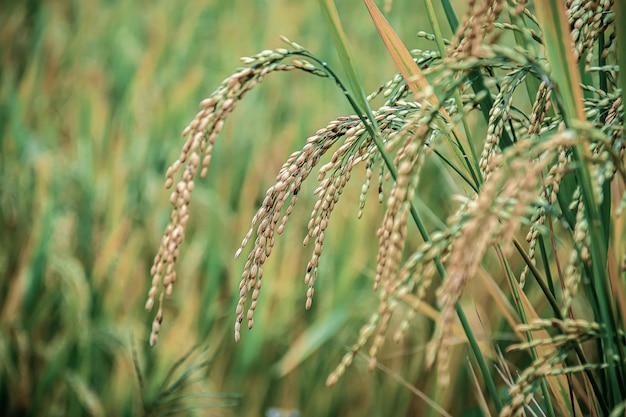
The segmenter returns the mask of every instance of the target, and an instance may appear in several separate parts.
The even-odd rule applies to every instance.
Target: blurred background
[[[253,331],[244,331],[238,345],[233,340],[234,311],[244,259],[232,260],[251,218],[284,160],[321,126],[352,111],[333,82],[301,73],[275,73],[246,97],[229,120],[217,144],[207,178],[198,182],[191,206],[192,217],[177,266],[179,280],[165,306],[165,318],[156,348],[147,346],[152,314],[143,309],[150,282],[149,270],[170,212],[169,194],[163,187],[167,167],[180,153],[182,131],[205,98],[240,65],[239,57],[282,46],[279,34],[301,44],[342,74],[317,2],[196,0],[166,1],[81,0],[49,1],[0,1],[0,414],[7,416],[129,416],[133,415],[301,416],[439,415],[411,390],[420,389],[455,415],[473,415],[476,409],[468,367],[456,368],[449,391],[437,390],[430,372],[424,369],[424,348],[431,331],[431,321],[417,317],[403,344],[387,343],[379,357],[385,368],[368,371],[366,361],[359,357],[333,389],[324,384],[378,304],[371,287],[377,248],[376,230],[383,213],[373,189],[362,220],[356,220],[363,171],[357,171],[329,226],[312,310],[306,311],[304,273],[312,249],[300,246],[314,201],[315,182],[309,183],[265,270],[264,284]],[[373,92],[396,72],[361,2],[337,1],[366,89]],[[410,48],[421,46],[415,32],[429,29],[420,2],[395,1],[388,18]],[[446,218],[447,178],[435,174],[422,185],[421,195]],[[454,360],[465,361],[463,345]]]

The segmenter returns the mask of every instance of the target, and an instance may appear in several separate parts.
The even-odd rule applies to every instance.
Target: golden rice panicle
[[[171,194],[170,201],[174,207],[170,217],[170,222],[167,226],[160,246],[151,269],[152,284],[148,294],[148,299],[145,306],[147,310],[151,310],[160,283],[163,288],[159,297],[159,308],[150,338],[150,344],[154,345],[157,340],[157,336],[163,317],[162,305],[163,301],[163,292],[169,296],[173,290],[173,286],[176,280],[175,263],[178,257],[180,246],[184,238],[185,229],[189,219],[188,207],[191,199],[191,194],[194,188],[194,178],[200,163],[200,156],[194,151],[190,156],[182,177]]]
[[[349,124],[344,120],[333,120],[324,128],[317,131],[315,135],[309,137],[302,149],[290,155],[277,174],[275,183],[266,191],[266,195],[261,206],[252,218],[251,225],[235,255],[236,258],[241,254],[254,234],[255,238],[253,247],[249,253],[243,270],[239,287],[239,297],[236,309],[236,317],[234,330],[236,342],[240,339],[241,324],[246,317],[248,329],[252,328],[254,323],[254,315],[257,305],[263,278],[263,266],[273,249],[276,235],[281,234],[297,201],[302,184],[308,177],[321,158],[339,139],[345,135],[350,125],[354,124],[354,120],[348,118]],[[309,304],[314,291],[310,287],[307,296],[307,304]],[[251,291],[251,300],[246,310],[248,296]],[[323,244],[323,232],[319,243]]]
[[[520,162],[520,167],[521,175],[518,181],[514,183],[508,181],[505,185],[500,198],[505,199],[500,217],[500,225],[494,239],[502,244],[505,253],[508,253],[512,248],[512,244],[516,232],[520,229],[524,219],[532,215],[535,206],[541,195],[543,185],[541,180],[541,176],[544,170],[550,161],[546,156],[529,162],[515,161],[513,164]]]
[[[352,362],[353,358],[368,342],[373,337],[368,353],[370,370],[375,366],[377,354],[385,339],[392,313],[402,295],[409,292],[408,287],[400,279],[399,266],[405,242],[407,224],[410,207],[418,180],[418,172],[423,162],[425,152],[423,146],[412,141],[407,140],[398,152],[402,156],[398,166],[398,175],[388,198],[386,214],[378,233],[380,245],[377,266],[377,275],[375,279],[375,288],[381,287],[379,294],[380,301],[377,311],[371,316],[370,320],[361,330],[357,342],[344,357],[340,364],[329,376],[327,380],[327,385],[334,385]],[[361,148],[371,146],[368,141]]]
[[[350,121],[349,129],[345,132],[346,138],[343,143],[335,152],[329,162],[320,169],[318,179],[321,183],[315,193],[319,196],[311,216],[308,226],[309,232],[304,242],[305,246],[311,238],[319,235],[324,227],[318,227],[328,225],[323,221],[329,217],[331,209],[351,176],[351,171],[358,163],[366,163],[366,179],[362,187],[359,202],[359,213],[357,217],[361,217],[365,202],[365,196],[370,184],[374,164],[379,161],[380,157],[372,140],[366,133],[365,127],[357,116],[351,116],[345,121]],[[389,145],[393,136],[408,125],[407,116],[413,114],[417,108],[411,103],[398,101],[396,107],[383,106],[375,116],[387,145]],[[381,164],[378,190],[380,203],[383,199],[383,192],[382,188],[384,171]],[[312,270],[316,265],[317,259],[315,253],[309,266]],[[316,253],[320,247],[316,245]],[[401,117],[396,113],[402,113]],[[330,177],[325,177],[330,173]]]
[[[536,319],[529,323],[525,324],[520,324],[516,326],[518,332],[548,331],[554,328],[560,329],[558,334],[544,339],[534,339],[528,342],[511,345],[507,350],[514,351],[528,349],[541,344],[546,345],[562,345],[570,341],[576,340],[580,342],[594,338],[598,338],[602,336],[603,328],[599,323],[580,319],[571,319],[567,318],[563,319],[551,318],[549,319]]]
[[[387,286],[397,275],[399,269],[401,257],[405,242],[408,218],[410,210],[410,203],[417,178],[415,167],[419,146],[415,144],[411,147],[413,154],[413,161],[409,158],[401,163],[398,168],[398,175],[387,200],[387,208],[381,226],[378,230],[377,234],[379,238],[379,250],[377,258],[376,274],[374,284],[376,290],[380,284]]]
[[[395,143],[404,139],[394,158],[394,163],[398,168],[398,173],[387,200],[387,208],[380,227],[377,232],[379,243],[374,284],[375,291],[382,284],[384,290],[381,294],[381,303],[386,303],[385,296],[393,293],[392,287],[396,286],[401,259],[406,239],[407,225],[411,204],[419,179],[419,172],[424,162],[426,151],[423,143],[430,130],[428,118],[433,116],[424,108],[417,108],[418,111],[412,114],[390,142]],[[392,145],[388,143],[387,150],[391,149]]]
[[[402,319],[398,327],[393,334],[392,338],[395,343],[398,344],[402,343],[408,331],[412,321],[417,317],[417,313],[416,308],[411,307],[403,314]]]
[[[317,276],[319,261],[322,254],[326,230],[333,210],[350,178],[353,167],[360,162],[371,140],[363,140],[365,129],[358,117],[354,116],[347,119],[344,127],[350,127],[345,131],[343,143],[333,154],[330,162],[320,168],[318,176],[319,185],[314,192],[317,198],[308,223],[308,232],[303,242],[305,247],[312,237],[314,241],[314,250],[306,268],[305,281],[307,287],[305,309],[311,308],[314,291],[314,284]]]
[[[546,114],[551,107],[549,98],[551,94],[551,90],[547,88],[546,84],[542,82],[537,93],[537,97],[533,106],[530,117],[530,122],[528,132],[531,138],[538,136]],[[551,167],[544,182],[544,192],[546,200],[552,204],[556,203],[556,198],[561,180],[565,173],[565,169],[567,161],[566,151],[562,145],[557,150],[558,158],[558,162]],[[545,222],[545,208],[539,205],[535,210],[531,218],[531,226],[525,240],[529,243],[528,255],[534,267],[536,264],[535,252],[539,236],[539,229]],[[530,269],[529,265],[525,264],[519,278],[520,287],[524,287],[528,273]]]
[[[467,279],[472,275],[477,268],[482,255],[490,244],[492,234],[498,221],[497,217],[490,212],[491,206],[498,189],[498,176],[494,176],[484,183],[481,193],[463,209],[463,213],[458,212],[456,218],[457,222],[464,222],[459,228],[459,235],[450,245],[450,255],[446,264],[447,275],[445,281],[437,290],[438,303],[441,307],[441,313],[433,338],[429,344],[426,361],[428,366],[432,366],[437,358],[439,382],[444,387],[449,380],[447,369],[447,359],[450,347],[448,342],[452,335],[451,331],[455,316],[454,307],[459,299]],[[495,172],[500,174],[500,170]]]
[[[151,328],[151,332],[149,340],[150,345],[153,346],[155,345],[158,339],[158,335],[160,330],[163,318],[163,311],[162,306],[163,302],[162,297],[163,299],[163,293],[160,294],[159,307],[157,313],[153,321]]]
[[[400,265],[406,241],[407,225],[411,205],[419,179],[419,172],[425,158],[426,152],[423,146],[413,140],[405,144],[399,151],[403,158],[398,165],[398,174],[391,191],[387,203],[387,209],[381,226],[378,231],[379,241],[379,252],[377,260],[375,283],[375,289],[380,286],[380,301],[377,314],[379,319],[369,351],[369,365],[371,370],[375,366],[377,354],[385,339],[391,316],[400,298],[409,291],[409,286],[401,280]]]
[[[380,303],[378,310],[379,319],[377,325],[373,334],[372,333],[373,339],[368,354],[368,369],[371,371],[375,369],[378,353],[385,340],[385,338],[393,311],[395,308],[395,297],[386,296],[385,301]]]
[[[438,303],[441,307],[441,315],[427,353],[427,364],[433,364],[437,356],[440,381],[448,381],[445,357],[449,355],[450,345],[446,342],[452,338],[452,325],[456,316],[455,309],[468,280],[474,276],[487,249],[495,242],[506,245],[520,228],[530,208],[539,197],[541,190],[541,174],[551,158],[545,156],[528,160],[519,156],[529,151],[530,146],[529,142],[520,142],[492,162],[497,167],[484,184],[480,192],[457,217],[458,237],[451,243],[450,254],[446,262],[446,279],[437,291]],[[502,164],[501,160],[508,157],[506,164]]]
[[[267,74],[277,71],[302,70],[321,76],[325,75],[308,63],[296,60],[288,64],[280,63],[284,59],[291,56],[292,52],[286,49],[265,50],[252,57],[242,58],[243,63],[249,66],[239,70],[224,80],[214,92],[200,103],[201,109],[181,134],[186,138],[179,157],[167,170],[165,185],[167,189],[173,188],[170,199],[173,208],[151,269],[152,281],[145,306],[149,312],[153,307],[160,287],[159,309],[150,339],[152,345],[156,344],[158,329],[163,319],[163,294],[170,296],[176,279],[175,264],[178,258],[180,246],[184,240],[185,232],[189,219],[189,205],[194,188],[196,175],[204,177],[207,173],[216,140],[223,128],[226,119],[246,93],[260,83]],[[255,265],[254,274],[246,278],[247,286],[260,286],[262,270],[258,270],[259,262],[251,263],[251,268]],[[301,48],[296,43],[291,46]]]
[[[448,55],[452,57],[463,56],[481,56],[483,52],[482,50],[484,38],[493,32],[495,23],[506,6],[506,0],[482,0],[477,6],[477,0],[468,1],[468,9],[458,28],[451,45]]]
[[[528,132],[531,137],[541,134],[541,127],[543,126],[546,114],[551,110],[551,90],[544,81],[542,82],[539,87],[533,107],[530,114]]]
[[[549,183],[547,201],[551,204],[556,204],[561,182],[567,171],[570,161],[570,157],[567,152],[568,148],[564,146],[560,146],[557,150],[557,163],[550,168],[545,181],[547,185]]]
[[[606,116],[605,121],[605,125],[612,125],[619,116],[624,111],[622,103],[622,97],[617,97],[613,102]],[[623,133],[623,127],[620,125],[618,125],[613,137],[613,142],[617,137],[621,137]],[[621,152],[624,148],[622,145]]]
[[[431,235],[431,240],[422,244],[408,259],[404,264],[400,272],[400,278],[401,286],[397,296],[398,300],[404,302],[409,308],[409,309],[393,336],[393,340],[397,343],[401,341],[410,324],[418,311],[420,303],[423,301],[434,280],[433,279],[437,271],[435,265],[435,259],[439,259],[443,263],[447,262],[449,254],[448,248],[453,237],[453,232],[449,230],[445,232],[436,232]]]
[[[585,65],[586,71],[588,71],[596,50],[597,38],[604,34],[614,16],[610,11],[612,1],[608,0],[600,0],[598,1],[581,1],[571,2],[568,11],[568,15],[575,56],[580,61],[584,55],[585,59]]]
[[[371,176],[372,166],[378,155],[375,146],[364,125],[357,115],[337,119],[342,123],[341,134],[345,136],[342,144],[336,149],[328,163],[321,167],[318,176],[319,185],[313,194],[318,196],[308,223],[308,232],[303,242],[306,247],[311,239],[315,240],[313,253],[307,266],[305,281],[308,287],[307,292],[306,309],[310,308],[314,291],[313,287],[317,277],[318,265],[323,249],[325,233],[332,212],[352,174],[354,167],[361,163],[366,164],[366,181],[361,190],[359,209],[359,218],[364,206],[365,196]],[[375,116],[383,135],[387,136],[393,133],[405,123],[405,118],[395,116],[397,108],[383,107]],[[382,193],[382,185],[379,185],[379,198]]]
[[[187,137],[179,157],[167,170],[165,187],[169,189],[173,187],[177,173],[182,177],[176,184],[170,196],[170,202],[173,207],[169,222],[163,235],[160,247],[156,255],[151,269],[152,283],[145,306],[147,310],[151,310],[160,284],[167,295],[171,295],[176,278],[175,265],[184,236],[189,217],[189,212],[188,208],[195,185],[195,176],[201,168],[201,177],[205,175],[210,162],[214,143],[223,127],[224,121],[235,105],[238,97],[254,85],[249,82],[254,76],[254,71],[247,68],[237,72],[223,82],[221,86],[211,96],[200,103],[202,108],[191,122],[183,131],[183,137]],[[159,299],[159,312],[157,316],[160,325],[163,318],[162,303],[162,295]],[[151,346],[157,342],[156,333],[153,329],[150,340]]]
[[[359,198],[359,208],[357,216],[359,219],[362,217],[366,199],[366,195],[370,187],[371,180],[373,173],[373,169],[375,158],[370,158],[367,164],[364,182],[362,186]],[[380,190],[383,187],[379,187]]]
[[[382,136],[385,141],[384,145],[388,153],[397,145],[398,138],[402,138],[400,132],[407,123],[406,116],[413,110],[409,109],[404,109],[400,106],[393,107],[383,106],[375,116],[381,130]],[[370,139],[367,144],[368,146],[361,149],[362,159],[366,164],[365,180],[362,185],[359,200],[359,208],[357,218],[361,218],[364,210],[366,199],[366,195],[369,190],[374,172],[374,167],[379,164],[378,178],[377,179],[378,185],[377,190],[379,203],[383,203],[384,199],[383,185],[385,180],[385,166],[380,155]],[[404,116],[397,115],[400,112],[407,112]]]
[[[614,55],[615,47],[615,41],[617,34],[615,27],[612,27],[608,37],[605,41],[604,47],[600,54],[600,55],[603,60],[607,60],[610,55]],[[606,30],[611,27],[607,24],[604,30]]]

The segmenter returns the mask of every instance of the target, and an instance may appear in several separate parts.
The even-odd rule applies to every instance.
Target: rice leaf
[[[426,92],[426,99],[433,107],[439,107],[439,102],[434,91],[417,65],[414,61],[409,51],[381,12],[372,0],[363,0],[381,37],[392,59],[416,98],[420,97],[420,93]],[[442,113],[447,120],[451,119],[445,110],[441,109]]]
[[[320,319],[317,323],[311,326],[294,341],[286,353],[274,367],[275,372],[281,377],[286,375],[294,369],[321,346],[336,335],[338,330],[344,325],[350,315],[346,305],[342,305],[325,316]]]
[[[374,118],[366,98],[366,94],[357,72],[355,63],[351,53],[346,35],[344,31],[335,5],[333,0],[318,0],[331,35],[334,44],[348,80],[350,90],[349,92],[359,107],[361,112],[365,112],[368,116],[371,122]]]

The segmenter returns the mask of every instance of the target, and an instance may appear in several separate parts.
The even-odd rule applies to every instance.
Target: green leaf
[[[323,344],[335,336],[340,327],[344,325],[349,316],[348,312],[347,305],[342,305],[325,316],[317,323],[307,328],[305,332],[299,336],[286,353],[274,367],[275,372],[281,377],[289,373],[300,364]]]
[[[399,71],[416,98],[425,91],[431,90],[429,94],[425,97],[433,107],[438,107],[438,100],[431,87],[419,68],[408,50],[404,44],[375,4],[370,0],[363,0],[381,37],[391,57]],[[444,116],[449,120],[447,113],[442,109]]]
[[[325,19],[330,30],[331,36],[341,62],[347,77],[349,86],[349,92],[358,106],[361,113],[366,113],[371,120],[375,120],[366,98],[366,94],[357,72],[352,55],[349,48],[349,44],[341,23],[334,1],[330,0],[318,0]]]

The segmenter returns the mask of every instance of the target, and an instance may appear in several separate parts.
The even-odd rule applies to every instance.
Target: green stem
[[[456,311],[462,326],[467,336],[471,348],[474,353],[485,382],[486,387],[494,402],[497,411],[499,414],[503,407],[496,387],[490,371],[483,356],[477,341],[465,314],[460,304],[456,303]]]

